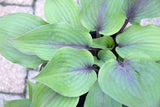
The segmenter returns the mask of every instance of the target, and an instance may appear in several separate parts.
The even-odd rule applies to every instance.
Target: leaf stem
[[[125,28],[129,22],[129,19],[126,19],[124,24],[120,30],[119,30],[117,34],[116,32],[116,36],[121,33],[122,33]]]
[[[100,36],[99,31],[96,31],[96,37],[99,38],[101,37],[101,34]]]
[[[119,58],[118,60],[119,56],[117,52],[116,53],[116,48],[118,45],[116,41],[116,39],[117,35],[118,35],[123,32],[123,31],[129,22],[129,19],[126,19],[124,24],[120,30],[115,34],[111,36],[113,38],[115,45],[115,46],[112,50],[112,51],[115,55],[117,59],[118,62]]]

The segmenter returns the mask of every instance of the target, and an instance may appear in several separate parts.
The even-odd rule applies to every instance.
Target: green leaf
[[[19,51],[10,44],[9,39],[11,39],[16,38],[21,36],[27,32],[33,29],[42,25],[48,24],[45,22],[40,18],[36,16],[31,15],[29,14],[20,13],[16,14],[12,14],[5,16],[1,17],[0,20],[0,53],[6,58],[11,61],[15,63],[17,63],[26,67],[34,68],[45,61],[42,60],[38,57],[34,55],[27,55]]]
[[[124,0],[124,3],[123,3],[126,14],[126,16],[130,22],[133,22],[133,24],[136,23],[140,23],[140,20],[145,18],[149,18],[160,17],[160,1],[158,0]]]
[[[94,61],[96,65],[100,66],[100,67],[107,61],[111,59],[116,59],[116,57],[110,50],[106,49],[99,51],[98,56],[99,60],[96,58],[93,59],[96,61]]]
[[[33,93],[33,98],[32,102],[31,107],[76,107],[77,103],[78,103],[79,97],[65,97],[53,91],[53,90],[46,86],[42,84],[37,82],[35,85],[34,94]]]
[[[144,27],[138,26],[134,25],[136,26],[132,26],[125,31],[116,38],[116,39],[118,46],[116,49],[116,50],[120,56],[124,58],[128,53],[133,52],[142,52],[148,55],[154,60],[160,60],[160,31],[160,27],[155,26],[151,25],[145,26]]]
[[[26,34],[22,37],[12,40],[12,43],[19,49],[28,54],[33,54],[37,55],[43,59],[48,60],[50,60],[53,56],[57,50],[63,47],[70,47],[78,49],[88,49],[92,42],[92,39],[89,33],[87,32],[82,32],[72,27],[67,24],[63,23],[60,23],[56,24],[50,24],[39,28]]]
[[[94,39],[93,38],[93,43],[91,47],[95,48],[106,49],[111,49],[109,50],[113,49],[115,44],[114,45],[114,41],[111,37],[107,36],[105,36],[100,38]]]
[[[105,62],[111,59],[116,59],[116,57],[110,50],[106,49],[99,51],[98,56],[100,59],[101,60],[104,62]]]
[[[7,101],[4,105],[4,107],[30,107],[32,100],[28,99],[25,99],[21,100],[17,100]]]
[[[99,60],[95,55],[94,57],[94,64],[100,67],[105,63],[101,60]]]
[[[84,29],[81,23],[80,22],[79,18],[80,8],[77,3],[72,0],[46,0],[45,9],[45,13],[46,19],[50,22],[48,23],[64,22],[73,26],[79,29],[80,31],[80,28],[83,28],[84,31]]]
[[[137,53],[133,53],[129,55],[124,59],[124,62],[117,62],[116,60],[112,59],[106,62],[101,68],[99,72],[99,81],[98,79],[101,88],[105,93],[121,103],[131,107],[157,107],[158,101],[159,103],[160,83],[160,68],[158,64],[157,64],[144,54]]]
[[[122,12],[122,6],[123,0],[116,0],[116,2],[111,0],[81,0],[81,4],[82,10],[81,8],[80,18],[83,25],[88,29],[93,31],[97,31],[101,33],[102,34],[107,35],[111,35],[119,31],[123,25],[126,17],[125,16],[124,12]]]
[[[27,80],[28,85],[29,97],[31,100],[32,98],[34,87],[35,84]]]
[[[86,98],[85,102],[84,107],[122,107],[122,105],[121,104],[117,102],[109,96],[104,93],[99,86],[98,82],[96,82],[92,88],[90,90]]]
[[[82,49],[83,50],[77,50],[70,48],[66,47],[59,50],[56,53],[51,60],[46,66],[35,79],[41,82],[54,90],[62,95],[70,97],[74,97],[82,95],[87,92],[88,92],[90,88],[95,82],[97,78],[96,74],[93,67],[92,66],[94,62],[93,55],[92,57],[91,53],[86,50]]]

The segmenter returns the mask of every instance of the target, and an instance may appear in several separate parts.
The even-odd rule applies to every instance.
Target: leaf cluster
[[[45,16],[48,22],[46,22],[42,19],[33,15],[22,13],[13,14],[1,17],[0,20],[0,53],[9,60],[15,63],[17,63],[26,67],[33,68],[41,64],[42,69],[39,75],[35,77],[36,83],[32,83],[28,81],[29,89],[29,99],[10,101],[5,104],[5,107],[76,107],[79,101],[80,96],[88,93],[85,100],[84,107],[121,107],[125,105],[131,107],[160,107],[160,67],[159,63],[160,59],[160,27],[152,25],[142,26],[140,24],[141,19],[148,18],[160,17],[160,0],[81,0],[79,5],[72,0],[46,0],[45,7]],[[125,28],[129,22],[132,24],[129,28]]]

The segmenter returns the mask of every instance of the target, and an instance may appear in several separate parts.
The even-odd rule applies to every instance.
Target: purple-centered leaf
[[[36,29],[30,32],[29,32],[23,36],[14,40],[11,40],[15,47],[20,50],[27,54],[37,55],[42,58],[46,60],[50,60],[57,50],[64,47],[71,47],[77,49],[88,49],[90,46],[92,42],[92,39],[88,32],[84,31],[85,32],[81,32],[80,30],[74,28],[67,24],[63,23],[58,23],[56,24],[49,24]]]
[[[160,16],[160,0],[124,0],[124,6],[126,14],[126,16],[130,22],[137,22],[139,23],[141,19],[147,18],[151,18],[158,17]]]
[[[105,35],[111,35],[115,33],[120,30],[124,23],[125,17],[124,13],[122,11],[122,0],[116,0],[116,2],[112,0],[81,0],[81,7],[82,5],[80,17],[82,23],[87,29],[95,31],[95,30]]]
[[[103,91],[114,99],[118,101],[123,104],[133,107],[153,107],[151,106],[157,107],[159,100],[160,94],[159,96],[160,90],[160,68],[158,64],[151,60],[148,56],[141,53],[133,53],[129,55],[127,56],[129,57],[125,57],[124,62],[116,62],[118,61],[112,59],[108,61],[104,64],[100,70],[99,75],[99,82],[100,86]]]
[[[116,49],[117,53],[122,57],[124,58],[130,52],[142,52],[148,55],[153,59],[151,60],[156,60],[154,61],[160,60],[160,31],[160,27],[154,26],[155,25],[142,26],[144,27],[137,25],[133,25],[135,26],[132,26],[127,29],[116,38],[116,41],[118,45]]]
[[[50,61],[46,66],[36,78],[36,80],[37,80],[51,88],[60,94],[64,96],[73,97],[79,96],[89,91],[90,87],[94,84],[97,78],[96,74],[93,67],[92,67],[94,63],[93,57],[89,51],[83,49],[81,50],[76,50],[72,48],[66,47],[57,51],[56,53]]]

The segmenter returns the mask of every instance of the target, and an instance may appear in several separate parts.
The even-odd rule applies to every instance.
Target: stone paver
[[[160,17],[156,18],[148,19],[144,19],[141,21],[141,25],[144,26],[149,24],[153,24],[157,26],[160,26]]]
[[[29,71],[28,72],[28,77],[27,78],[30,82],[35,83],[37,82],[35,81],[34,78],[35,77],[40,73],[39,71],[31,70]],[[26,98],[29,98],[28,88],[28,84],[27,86],[26,94]]]
[[[0,2],[2,2],[12,4],[25,5],[30,5],[31,6],[34,0],[0,0]]]
[[[0,5],[0,16],[3,16],[8,14],[17,13],[23,13],[21,12],[26,13],[34,14],[33,13],[33,9],[31,7],[27,7],[13,6],[4,6],[4,7]]]
[[[35,83],[36,81],[35,82],[34,77],[35,77],[41,72],[37,71],[32,71],[32,70],[28,72],[28,76],[27,79],[31,82]]]
[[[0,54],[0,92],[13,93],[23,93],[25,89],[25,81],[26,73],[25,68],[17,64],[14,64],[7,60],[2,56]]]
[[[35,15],[40,17],[44,19],[45,20],[46,20],[45,17],[44,13],[44,9],[45,1],[47,0],[37,0],[37,2],[35,4]]]

